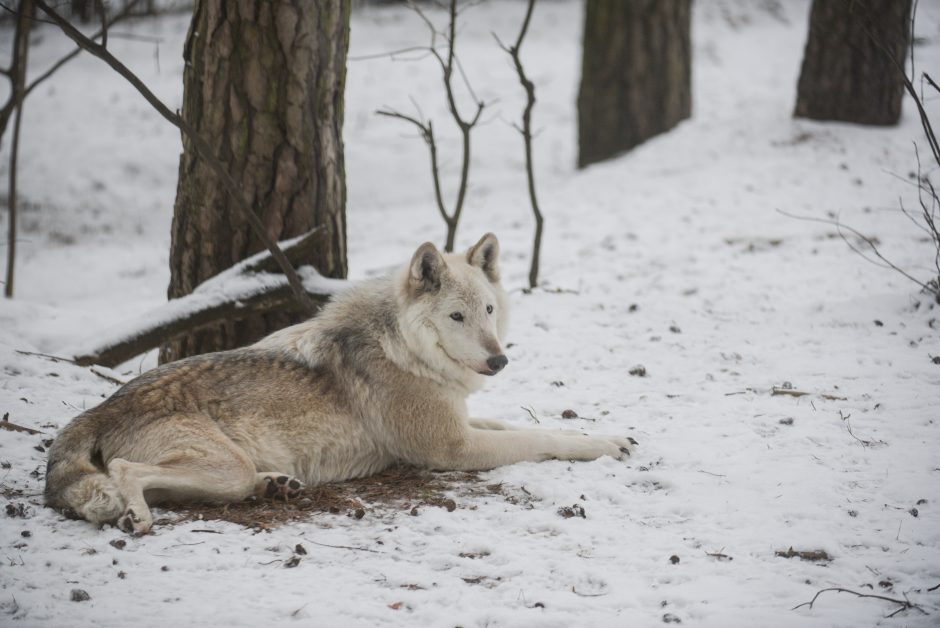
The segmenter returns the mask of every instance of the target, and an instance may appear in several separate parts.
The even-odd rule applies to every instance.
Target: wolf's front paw
[[[116,522],[117,527],[127,533],[136,536],[142,536],[148,533],[152,526],[152,519],[148,516],[140,516],[133,510],[128,508]]]
[[[631,437],[625,437],[625,438],[609,436],[605,437],[618,447],[620,454],[619,456],[614,456],[618,459],[624,459],[632,456],[636,449],[638,442]]]
[[[635,451],[637,443],[633,438],[627,437],[621,437],[606,435],[592,437],[601,444],[602,442],[603,453],[599,455],[609,455],[618,460],[623,460],[629,458]]]
[[[287,475],[274,473],[263,474],[259,485],[259,492],[261,496],[277,500],[278,499],[286,501],[298,497],[305,486],[298,480]]]

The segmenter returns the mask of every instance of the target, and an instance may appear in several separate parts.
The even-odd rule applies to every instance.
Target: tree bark
[[[691,114],[691,79],[690,0],[587,0],[583,44],[582,77],[578,99],[579,147],[578,168],[603,160],[630,149],[648,139],[670,129]]]
[[[902,75],[910,33],[911,0],[814,0],[810,16],[809,31],[798,86],[798,93],[794,116],[822,120],[842,121],[870,125],[896,125],[900,117],[903,88]]]
[[[273,240],[283,240],[321,226],[321,245],[307,262],[326,277],[346,277],[345,177],[342,138],[343,98],[349,30],[349,0],[239,0],[197,0],[185,50],[183,117],[204,137],[241,187]],[[171,278],[168,294],[171,299],[189,294],[202,282],[263,248],[216,181],[207,165],[184,137],[172,231],[170,259]],[[242,346],[303,317],[286,312],[244,317],[185,336],[161,347],[161,363],[190,355]]]

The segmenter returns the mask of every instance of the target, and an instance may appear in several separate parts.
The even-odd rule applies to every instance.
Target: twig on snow
[[[331,548],[338,549],[342,549],[366,552],[380,554],[384,552],[367,548],[350,546],[340,545],[332,545],[313,541],[305,537],[301,537],[306,541],[314,545]]]
[[[527,412],[532,419],[538,424],[540,424],[540,421],[537,416],[535,412],[532,408],[524,406],[521,406],[521,410],[522,409]]]
[[[733,557],[729,555],[723,553],[724,548],[722,548],[716,552],[705,552],[707,556],[715,558],[719,560],[733,561]]]
[[[796,606],[790,610],[795,610],[807,605],[811,609],[818,598],[821,594],[829,591],[849,593],[860,598],[869,598],[878,599],[900,605],[901,606],[887,617],[890,617],[904,610],[915,609],[925,615],[929,614],[922,608],[906,599],[899,599],[873,594],[866,594],[839,587],[832,587],[819,590],[811,600]]]

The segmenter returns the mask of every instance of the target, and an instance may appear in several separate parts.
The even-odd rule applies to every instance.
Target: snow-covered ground
[[[472,186],[458,242],[465,247],[491,229],[501,237],[504,273],[514,307],[509,368],[471,401],[472,413],[533,425],[529,407],[545,427],[577,426],[591,432],[632,433],[642,444],[635,460],[522,464],[487,472],[485,479],[534,496],[529,506],[494,497],[457,496],[458,509],[378,510],[359,520],[327,514],[262,533],[219,521],[164,525],[142,539],[64,518],[42,507],[43,440],[116,388],[89,370],[18,351],[58,354],[79,340],[144,313],[165,301],[169,232],[180,144],[178,134],[97,59],[79,58],[29,98],[24,125],[20,185],[24,207],[15,300],[0,302],[0,413],[42,435],[0,431],[0,481],[11,516],[0,512],[0,624],[40,626],[214,625],[475,626],[648,626],[668,622],[707,626],[929,626],[940,621],[940,370],[940,313],[901,276],[863,261],[826,225],[790,219],[776,210],[820,218],[832,213],[880,242],[885,255],[926,279],[931,253],[922,234],[897,211],[899,198],[912,205],[913,142],[922,136],[910,101],[898,128],[880,129],[794,120],[791,116],[810,3],[768,3],[704,0],[694,3],[693,119],[616,160],[575,172],[575,103],[580,61],[581,3],[541,1],[522,57],[538,88],[536,156],[539,191],[546,222],[541,289],[525,293],[531,227],[519,136],[510,127],[522,103],[516,77],[490,31],[510,40],[525,9],[521,2],[496,1],[467,10],[458,45],[466,72],[488,107],[474,140]],[[356,278],[404,261],[423,240],[443,241],[444,229],[433,205],[425,146],[407,125],[372,114],[384,105],[411,112],[411,95],[437,123],[449,177],[459,164],[434,63],[361,57],[426,42],[424,25],[406,10],[385,7],[353,15],[345,130],[351,275]],[[173,107],[181,103],[181,45],[188,23],[185,14],[123,25],[120,31],[158,37],[160,44],[112,38],[110,47]],[[940,71],[940,6],[920,3],[918,67]],[[30,64],[38,71],[70,48],[51,26],[41,26]],[[792,609],[829,586],[920,604],[886,620],[897,604],[824,592],[812,608]],[[774,555],[790,548],[825,551],[832,559],[821,563]],[[152,355],[118,368],[128,377],[156,363]],[[299,542],[309,551],[294,569],[283,568]],[[578,503],[587,516],[563,518],[557,510]],[[791,386],[808,396],[772,395],[773,388]],[[91,600],[71,602],[71,589],[85,590]],[[10,31],[1,30],[0,50],[9,50]],[[567,408],[588,419],[561,419]],[[628,373],[643,364],[645,378]]]

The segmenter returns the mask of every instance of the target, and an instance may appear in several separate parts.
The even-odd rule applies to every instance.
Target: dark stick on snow
[[[529,288],[535,288],[537,284],[540,261],[540,252],[543,224],[543,217],[538,202],[535,188],[532,149],[531,114],[536,101],[534,84],[525,73],[520,56],[520,50],[529,26],[536,0],[529,0],[525,16],[518,36],[514,45],[507,47],[494,35],[500,47],[510,55],[522,86],[525,91],[527,99],[522,116],[522,128],[516,127],[523,137],[525,154],[528,191],[536,225],[533,244],[533,251],[529,274]]]
[[[163,102],[159,100],[137,75],[132,72],[103,46],[88,38],[48,5],[44,0],[34,0],[37,6],[43,10],[60,28],[71,39],[82,48],[101,59],[131,84],[161,116],[179,129],[210,166],[236,205],[246,218],[255,234],[270,252],[286,277],[294,297],[303,310],[311,315],[316,312],[317,307],[304,289],[301,281],[295,270],[273,240],[268,236],[260,220],[244,197],[236,182],[218,159],[209,145],[181,116],[171,111]]]
[[[869,598],[878,599],[900,605],[900,608],[893,612],[889,617],[901,611],[911,609],[915,609],[926,615],[929,614],[923,608],[905,599],[904,600],[873,594],[866,594],[838,587],[832,587],[823,589],[817,592],[811,601],[794,606],[791,610],[795,610],[807,605],[811,609],[818,598],[821,594],[829,591],[849,593],[860,598]]]

